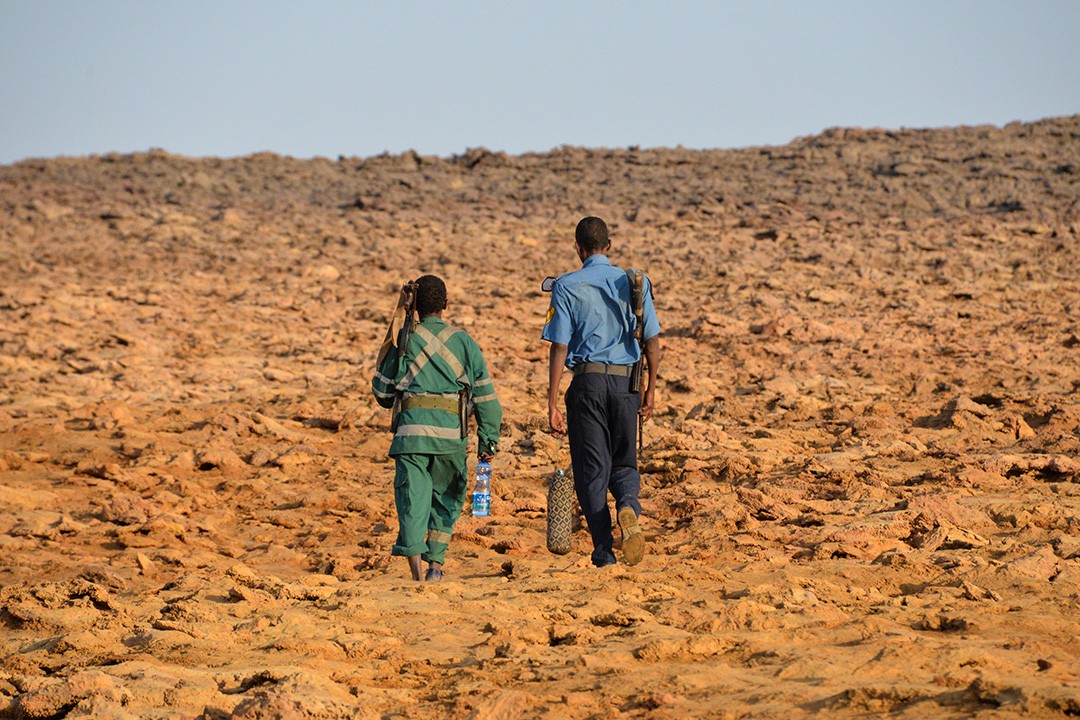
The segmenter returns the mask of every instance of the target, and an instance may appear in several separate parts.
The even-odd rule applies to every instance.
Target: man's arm
[[[648,381],[640,411],[642,416],[647,419],[652,416],[655,406],[655,391],[661,354],[659,336],[655,335],[644,342],[644,354],[648,369]]]
[[[565,420],[559,405],[560,400],[559,393],[561,380],[568,352],[568,346],[557,342],[551,342],[549,357],[549,385],[548,402],[549,424],[552,431],[558,434],[566,434]]]
[[[498,398],[483,355],[479,347],[471,337],[466,336],[466,364],[469,369],[474,412],[477,422],[477,456],[480,460],[488,461],[496,454],[501,428],[503,409]]]
[[[388,408],[393,407],[395,396],[395,376],[398,364],[399,354],[397,347],[389,346],[377,368],[372,380],[372,390],[376,400],[381,407]]]

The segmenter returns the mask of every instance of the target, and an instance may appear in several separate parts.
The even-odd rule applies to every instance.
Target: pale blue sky
[[[1027,121],[1080,112],[1080,3],[1076,0],[873,0],[717,2],[319,2],[0,0],[0,164],[30,157],[140,151],[155,147],[190,156],[236,156],[265,150],[297,157],[371,156],[386,151],[450,156],[478,146],[516,154],[561,146],[724,148],[779,144],[835,126],[910,128]]]

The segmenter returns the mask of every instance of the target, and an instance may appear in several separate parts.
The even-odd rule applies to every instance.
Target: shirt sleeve
[[[470,338],[468,345],[470,379],[477,427],[478,452],[493,453],[499,440],[503,410],[497,396],[483,356],[477,344]]]
[[[552,290],[551,303],[541,335],[542,340],[568,345],[572,336],[569,296],[557,280]]]
[[[643,327],[643,339],[647,340],[658,335],[661,330],[655,310],[651,282],[646,276],[644,283],[643,312],[644,329]]]
[[[395,391],[394,392],[395,381],[394,376],[398,367],[399,356],[398,349],[391,347],[374,374],[372,381],[372,391],[379,405],[385,408],[389,408],[393,406]]]

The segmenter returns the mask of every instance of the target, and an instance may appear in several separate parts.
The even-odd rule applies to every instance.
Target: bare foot
[[[422,560],[421,556],[417,555],[415,556],[409,556],[408,561],[413,581],[421,581]]]

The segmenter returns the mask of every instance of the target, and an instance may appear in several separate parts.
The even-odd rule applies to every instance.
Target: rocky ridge
[[[0,549],[0,717],[718,717],[893,714],[898,717],[1069,716],[1080,712],[1076,619],[1080,603],[1080,326],[1080,116],[1005,126],[922,130],[835,129],[782,146],[714,151],[571,148],[514,157],[477,148],[450,159],[415,155],[303,160],[264,154],[234,159],[189,159],[164,152],[32,160],[0,168],[0,493]],[[546,479],[567,449],[545,430],[546,348],[538,337],[547,303],[539,279],[573,269],[572,227],[584,213],[609,219],[617,264],[646,268],[655,285],[665,350],[657,418],[647,424],[643,454],[646,560],[635,568],[590,569],[581,532],[573,555],[554,558],[543,549]],[[366,387],[397,284],[424,271],[443,275],[451,289],[450,317],[483,346],[507,414],[492,518],[461,518],[445,584],[413,585],[388,553],[395,531],[386,417]]]

